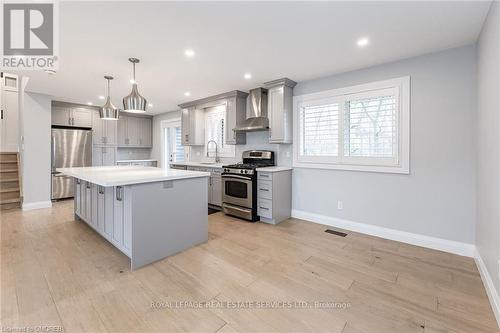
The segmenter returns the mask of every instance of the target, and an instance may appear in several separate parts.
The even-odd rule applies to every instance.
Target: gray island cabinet
[[[135,269],[179,252],[208,240],[208,220],[207,209],[208,199],[206,189],[210,173],[135,166],[114,166],[110,167],[66,168],[57,170],[75,179],[75,216],[85,222],[103,237],[131,259],[131,270]]]

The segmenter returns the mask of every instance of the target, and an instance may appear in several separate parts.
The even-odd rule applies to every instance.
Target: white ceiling
[[[60,66],[57,74],[49,75],[44,72],[23,72],[31,77],[27,90],[53,95],[54,99],[80,103],[93,102],[95,106],[103,103],[97,97],[105,94],[105,73],[116,77],[112,84],[112,98],[115,105],[122,107],[121,98],[130,92],[131,65],[127,60],[130,56],[140,58],[141,62],[136,69],[140,92],[155,106],[149,112],[158,113],[177,109],[177,104],[236,89],[245,90],[259,86],[264,82],[282,77],[289,77],[297,82],[472,43],[476,40],[489,8],[490,2],[272,2],[218,2],[60,2]],[[361,50],[355,43],[361,37],[368,37],[371,45]],[[183,51],[189,47],[197,53],[193,59],[186,58]],[[252,80],[242,79],[245,72],[252,73]],[[190,98],[183,95],[187,91],[191,92]]]

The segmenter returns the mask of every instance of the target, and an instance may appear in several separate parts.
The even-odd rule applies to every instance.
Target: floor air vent
[[[329,229],[326,229],[325,232],[328,233],[332,234],[342,237],[348,236],[346,235],[348,234],[341,232]]]

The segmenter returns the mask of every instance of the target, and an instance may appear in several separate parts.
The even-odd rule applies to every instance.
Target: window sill
[[[338,164],[306,163],[294,161],[293,166],[295,168],[316,169],[333,170],[356,171],[366,172],[385,173],[405,174],[409,174],[409,166],[388,166],[366,165],[360,165]]]

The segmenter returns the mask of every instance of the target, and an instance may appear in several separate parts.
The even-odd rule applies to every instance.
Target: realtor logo
[[[31,70],[35,69],[56,70],[55,65],[57,64],[56,47],[57,38],[56,37],[56,3],[48,1],[46,2],[22,3],[18,2],[2,3],[3,33],[3,40],[2,44],[3,48],[2,69]]]

